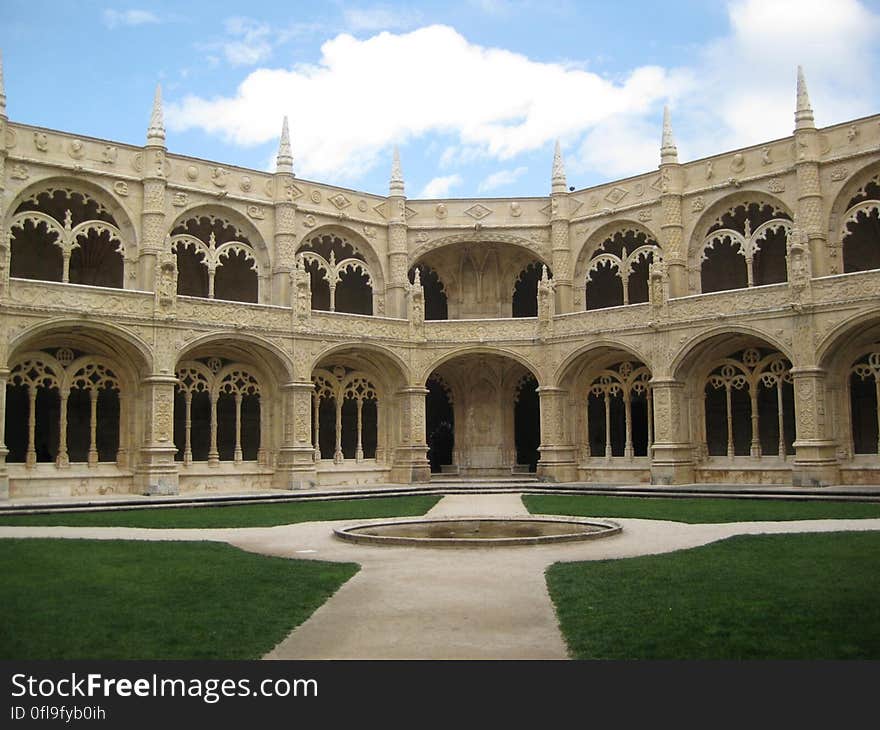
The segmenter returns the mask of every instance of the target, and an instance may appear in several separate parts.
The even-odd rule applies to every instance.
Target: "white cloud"
[[[119,11],[112,9],[104,9],[102,16],[103,23],[109,28],[114,29],[121,26],[135,26],[147,24],[155,24],[160,22],[160,18],[150,11],[134,9],[123,11]]]
[[[434,25],[403,33],[385,31],[362,40],[343,33],[323,43],[318,61],[287,68],[262,68],[249,73],[232,96],[209,99],[192,95],[168,107],[166,121],[175,130],[198,128],[241,145],[256,145],[276,140],[280,118],[290,116],[297,173],[352,184],[379,161],[386,165],[391,144],[426,138],[443,140],[438,168],[447,172],[490,161],[509,169],[520,163],[519,155],[548,147],[560,137],[569,151],[569,172],[611,178],[648,171],[658,164],[662,103],[671,103],[680,157],[682,161],[792,133],[796,65],[804,64],[818,125],[872,113],[878,95],[866,92],[866,74],[878,61],[875,39],[880,36],[880,17],[855,0],[734,0],[728,4],[729,32],[694,49],[679,67],[641,66],[609,79],[576,64],[539,62],[512,51],[475,45],[449,26]],[[251,58],[261,55],[259,42],[275,43],[262,27],[244,25],[238,31],[256,42]],[[362,27],[389,22],[378,5],[357,18]]]
[[[520,166],[514,169],[506,169],[498,171],[487,176],[478,186],[478,192],[483,193],[514,183],[527,171],[527,167]]]
[[[320,31],[322,27],[320,23],[306,22],[296,22],[280,27],[248,17],[237,16],[224,19],[223,24],[225,35],[219,40],[197,43],[197,48],[207,52],[206,60],[212,65],[218,65],[223,59],[231,66],[254,66],[266,61],[279,46],[303,35]]]
[[[522,55],[472,44],[452,28],[436,25],[401,34],[384,32],[363,41],[344,33],[323,44],[320,63],[285,69],[259,69],[248,75],[232,98],[207,99],[191,96],[168,108],[167,121],[175,129],[201,128],[243,145],[263,144],[277,136],[277,120],[288,113],[300,172],[305,175],[329,175],[352,179],[374,163],[379,152],[396,142],[434,132],[453,133],[462,146],[478,148],[489,156],[503,161],[542,147],[550,140],[577,134],[612,116],[644,112],[659,100],[680,92],[689,82],[688,75],[655,67],[640,67],[618,83],[589,72],[557,64],[535,62]],[[388,68],[396,68],[393,90],[388,88]],[[375,103],[379,92],[383,103]]]
[[[233,65],[254,65],[268,58],[272,51],[271,30],[269,24],[242,17],[234,17],[226,20],[224,24],[227,33],[234,39],[224,42],[219,46],[228,62]]]
[[[864,73],[880,30],[880,18],[856,0],[736,0],[728,4],[730,34],[707,44],[696,61],[700,83],[694,94],[683,100],[682,112],[700,121],[700,129],[694,130],[691,152],[697,156],[791,134],[793,127],[796,69],[799,64],[804,66],[812,103],[819,126],[871,113],[873,100],[864,91]]]
[[[419,22],[421,15],[415,11],[389,7],[384,5],[362,8],[350,8],[344,10],[344,21],[346,26],[353,31],[371,31],[397,29],[413,27]]]
[[[448,197],[449,193],[452,188],[461,184],[463,180],[459,174],[453,174],[448,176],[435,177],[426,184],[418,197],[427,199]]]

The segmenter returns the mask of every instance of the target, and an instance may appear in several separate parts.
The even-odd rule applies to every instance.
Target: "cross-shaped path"
[[[300,626],[274,648],[265,658],[297,659],[330,658],[375,659],[566,659],[567,653],[546,586],[544,572],[554,562],[622,558],[690,548],[739,534],[860,530],[880,530],[880,519],[834,520],[709,524],[688,524],[656,520],[618,519],[624,532],[594,541],[501,548],[433,548],[353,544],[333,537],[333,528],[370,520],[304,523],[267,528],[215,529],[76,528],[68,527],[0,527],[0,537],[68,537],[72,538],[223,541],[252,552],[292,558],[356,562],[362,569]],[[514,516],[527,514],[519,494],[446,495],[427,516]]]

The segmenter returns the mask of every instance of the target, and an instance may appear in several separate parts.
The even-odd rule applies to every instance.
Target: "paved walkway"
[[[880,530],[880,519],[710,524],[693,525],[655,520],[619,519],[625,530],[616,536],[588,542],[508,548],[424,548],[360,545],[334,539],[331,529],[354,521],[304,523],[268,528],[226,529],[176,529],[37,527],[0,527],[0,537],[40,537],[161,540],[211,540],[227,542],[249,551],[284,557],[358,562],[362,569],[313,615],[272,650],[266,658],[303,659],[321,658],[396,659],[564,659],[567,655],[544,580],[544,571],[553,562],[631,557],[694,547],[738,534],[835,531],[840,530]],[[527,514],[518,494],[447,495],[429,512],[429,516],[494,516]]]

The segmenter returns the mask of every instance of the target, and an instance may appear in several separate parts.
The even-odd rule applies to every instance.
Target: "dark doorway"
[[[431,473],[439,473],[443,465],[451,465],[453,461],[454,437],[454,414],[450,396],[444,383],[436,378],[430,378],[427,382],[428,393],[426,397],[426,439],[428,446],[428,457]]]
[[[538,384],[535,378],[527,375],[519,384],[514,407],[514,420],[516,455],[517,465],[528,465],[529,472],[535,472],[539,458],[539,448],[541,439],[540,430],[540,400],[537,390]]]

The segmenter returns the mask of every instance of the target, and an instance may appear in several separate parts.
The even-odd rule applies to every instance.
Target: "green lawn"
[[[359,570],[356,564],[283,559],[250,554],[224,544],[196,542],[150,542],[36,539],[0,539],[0,570],[3,576],[0,651],[1,659],[251,659],[263,656]]]
[[[440,496],[418,495],[395,497],[240,505],[214,505],[194,507],[140,509],[96,512],[59,513],[25,515],[0,515],[0,525],[23,526],[107,526],[165,528],[215,528],[264,527],[312,521],[412,516],[421,516],[439,501]]]
[[[880,518],[880,502],[813,501],[707,498],[652,498],[593,495],[524,495],[523,502],[532,514],[544,514],[655,519],[692,523],[707,523],[859,518]]]
[[[842,533],[740,536],[707,546],[663,555],[604,561],[554,564],[547,571],[548,586],[572,657],[580,659],[880,659],[880,532],[852,532]]]

